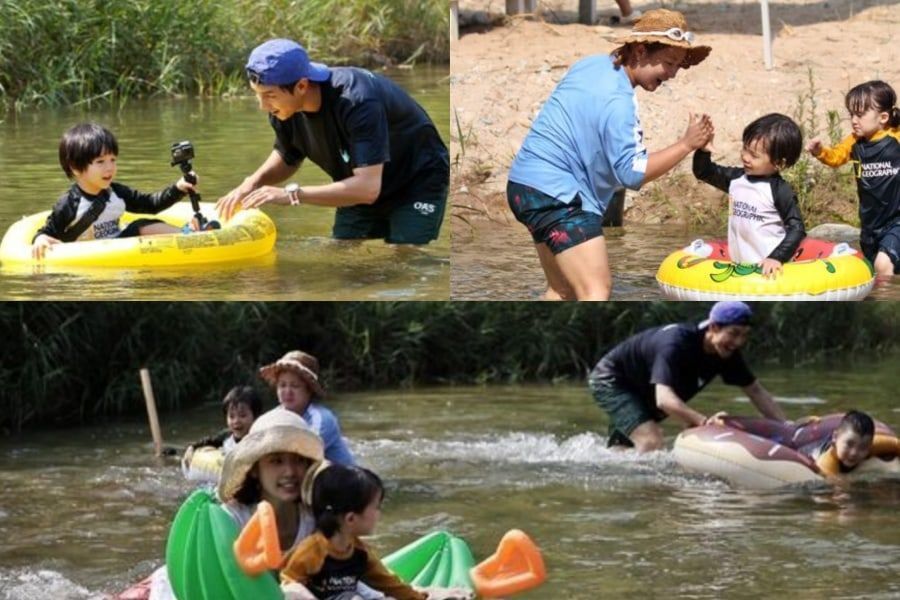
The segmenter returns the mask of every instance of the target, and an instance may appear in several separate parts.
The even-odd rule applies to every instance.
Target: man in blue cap
[[[707,319],[698,324],[690,323],[659,326],[640,332],[618,344],[599,361],[589,376],[589,384],[596,402],[610,417],[608,446],[633,447],[642,452],[662,449],[664,444],[663,431],[658,423],[669,416],[674,416],[690,427],[714,421],[726,413],[720,412],[709,417],[689,407],[686,403],[719,374],[726,384],[740,386],[761,414],[769,418],[785,420],[785,415],[774,399],[751,372],[745,363],[740,350],[746,343],[750,334],[752,310],[745,303],[737,301],[720,301],[713,306]]]
[[[356,67],[330,67],[310,61],[304,48],[292,40],[272,39],[254,48],[245,67],[250,83],[275,132],[274,150],[262,165],[235,188],[217,201],[220,213],[226,220],[241,206],[249,208],[271,203],[286,205],[310,204],[337,208],[333,230],[334,237],[341,239],[381,238],[392,244],[424,244],[437,238],[443,219],[449,184],[449,153],[434,125],[422,107],[390,79]],[[290,179],[307,157],[332,177],[333,183],[322,185],[281,184]]]

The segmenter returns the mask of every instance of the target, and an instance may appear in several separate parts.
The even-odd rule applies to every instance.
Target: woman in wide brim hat
[[[355,464],[354,458],[342,436],[340,424],[334,413],[320,403],[325,398],[325,391],[319,379],[319,360],[314,356],[298,349],[287,353],[275,362],[260,368],[260,376],[274,387],[280,406],[297,414],[322,438],[325,446],[325,457],[332,462],[350,465]]]
[[[640,87],[652,93],[664,82],[675,77],[679,69],[687,69],[705,60],[711,47],[696,45],[682,14],[676,11],[658,9],[645,12],[610,55],[592,55],[575,63],[554,90],[536,118],[510,168],[507,195],[510,208],[518,220],[529,229],[548,283],[544,299],[607,300],[613,284],[602,227],[603,215],[614,193],[622,187],[636,189],[666,173],[693,151],[706,145],[714,133],[710,117],[691,115],[685,133],[677,142],[662,150],[650,152],[643,146],[643,135],[634,88]]]
[[[627,56],[636,49],[638,45],[650,46],[647,50],[659,49],[652,46],[665,46],[684,49],[685,52],[679,66],[683,69],[687,69],[700,63],[711,53],[711,46],[697,45],[693,44],[695,36],[688,28],[686,20],[680,12],[664,9],[650,10],[635,22],[631,31],[621,35],[617,40],[621,45],[612,52],[621,66],[625,61]]]
[[[253,423],[247,436],[226,456],[218,486],[218,495],[224,507],[242,528],[247,523],[262,499],[272,504],[275,510],[281,546],[286,552],[314,530],[314,522],[311,511],[301,502],[305,479],[325,457],[322,439],[295,413],[277,408],[262,415]]]

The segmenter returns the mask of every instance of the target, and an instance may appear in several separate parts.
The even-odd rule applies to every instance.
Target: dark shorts
[[[608,414],[610,419],[608,430],[609,437],[607,447],[622,445],[628,447],[634,446],[629,436],[641,424],[650,421],[660,422],[665,417],[664,413],[654,408],[648,407],[637,394],[616,384],[615,380],[611,377],[598,377],[592,376],[589,383],[594,399],[598,406]]]
[[[545,243],[554,255],[584,242],[603,235],[602,226],[602,216],[582,210],[581,198],[577,196],[568,204],[537,190],[509,180],[507,188],[508,203],[517,220],[527,227],[535,243]]]
[[[862,232],[860,241],[863,253],[873,264],[878,252],[883,252],[888,255],[892,262],[894,267],[894,274],[900,274],[900,221],[881,231],[876,233],[872,233]]]
[[[383,239],[389,244],[426,244],[438,237],[444,217],[449,185],[449,160],[443,155],[431,168],[424,169],[394,198],[383,198],[373,205],[359,205],[337,208],[332,235],[338,239]]]
[[[140,219],[137,219],[128,224],[116,237],[121,238],[136,237],[140,235],[140,228],[157,223],[163,223],[165,222],[159,219],[144,218]]]

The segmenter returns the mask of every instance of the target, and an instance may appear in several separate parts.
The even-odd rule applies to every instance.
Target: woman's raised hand
[[[689,117],[689,123],[682,140],[693,150],[701,149],[710,144],[714,136],[714,127],[712,123],[711,118],[708,114],[704,114],[700,115],[691,113]]]

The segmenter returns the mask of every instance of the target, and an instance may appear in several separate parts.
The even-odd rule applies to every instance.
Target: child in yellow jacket
[[[858,189],[861,231],[860,244],[865,257],[872,262],[879,278],[888,278],[900,272],[900,110],[897,106],[897,95],[890,85],[882,81],[874,80],[855,86],[846,95],[845,104],[850,114],[853,133],[834,147],[824,147],[819,138],[814,138],[807,144],[807,150],[825,165],[836,167],[852,161]]]
[[[317,530],[296,547],[281,572],[281,581],[288,597],[309,600],[334,600],[359,597],[356,593],[359,582],[396,600],[445,600],[470,598],[470,594],[464,590],[442,589],[417,590],[405,583],[387,569],[375,553],[359,537],[373,532],[379,518],[384,494],[384,487],[379,477],[371,471],[360,467],[331,464],[316,474],[313,485],[312,506]]]

